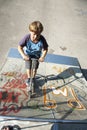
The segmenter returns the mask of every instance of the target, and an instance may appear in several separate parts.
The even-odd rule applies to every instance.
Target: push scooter
[[[29,85],[26,86],[30,89],[28,90],[29,98],[33,97],[35,94],[35,80],[34,82],[32,76],[33,78],[33,61],[37,60],[36,61],[39,59],[31,58],[32,65],[31,68],[31,76]]]

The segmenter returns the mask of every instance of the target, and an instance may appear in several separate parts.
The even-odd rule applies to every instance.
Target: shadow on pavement
[[[86,124],[82,123],[76,123],[70,122],[72,123],[66,122],[68,123],[54,123],[51,129],[52,130],[87,130],[87,124],[85,123]]]
[[[81,69],[82,72],[86,80],[87,80],[87,69]]]

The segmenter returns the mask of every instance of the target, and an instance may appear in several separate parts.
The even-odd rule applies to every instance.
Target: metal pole
[[[22,117],[16,116],[18,117],[14,116],[0,116],[0,119],[15,120],[27,121],[38,122],[43,122],[56,123],[69,123],[78,124],[76,123],[81,124],[87,124],[87,120],[83,121],[85,120],[64,120],[54,119],[42,118],[38,118],[26,117]]]

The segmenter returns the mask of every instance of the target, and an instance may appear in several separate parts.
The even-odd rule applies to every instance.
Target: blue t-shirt
[[[21,45],[24,49],[25,54],[29,55],[29,57],[34,58],[38,58],[36,59],[40,58],[42,52],[42,48],[43,50],[47,50],[48,46],[48,45],[44,37],[41,35],[37,43],[32,42],[30,38],[30,35],[29,34],[25,36],[19,43],[19,45]]]

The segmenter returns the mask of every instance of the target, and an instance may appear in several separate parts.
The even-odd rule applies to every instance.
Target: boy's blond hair
[[[39,21],[36,21],[32,22],[29,26],[29,30],[36,33],[41,33],[43,30],[43,26],[41,22]]]

